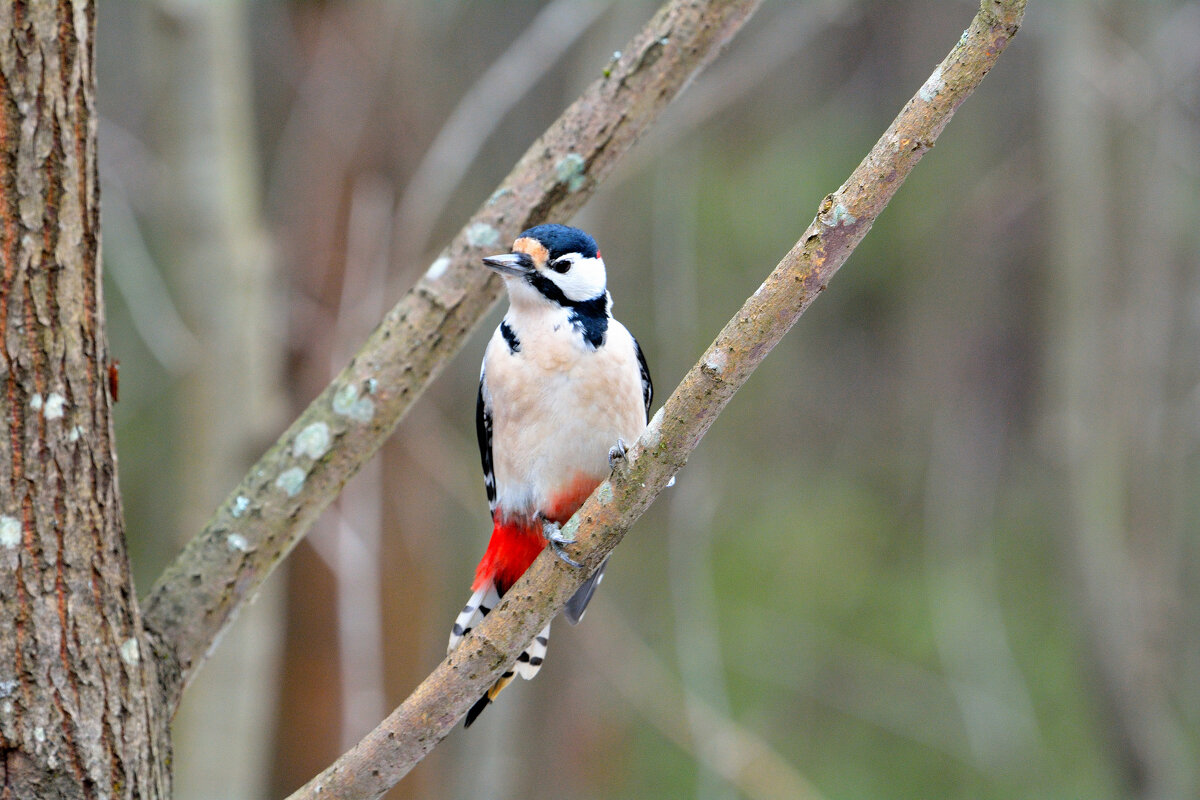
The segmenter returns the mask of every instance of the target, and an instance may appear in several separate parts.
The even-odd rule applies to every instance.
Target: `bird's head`
[[[504,277],[511,302],[515,305],[546,303],[572,308],[601,304],[606,307],[606,269],[595,240],[582,230],[558,224],[544,224],[526,230],[515,240],[510,253],[483,258],[484,264]]]

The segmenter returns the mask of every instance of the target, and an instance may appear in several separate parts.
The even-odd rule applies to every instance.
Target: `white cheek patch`
[[[568,272],[561,274],[548,269],[545,274],[558,286],[566,297],[572,301],[586,301],[604,294],[606,282],[606,273],[603,261],[599,258],[580,258],[573,255],[565,257],[573,261],[573,265]]]

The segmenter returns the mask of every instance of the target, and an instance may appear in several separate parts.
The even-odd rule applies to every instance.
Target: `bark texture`
[[[169,791],[169,744],[153,664],[147,662],[126,552],[116,472],[99,274],[99,191],[97,174],[93,7],[85,0],[4,3],[0,8],[0,358],[3,366],[0,413],[5,429],[0,460],[0,798],[78,798],[165,797]]]
[[[934,143],[960,104],[973,92],[1021,27],[1026,0],[982,0],[980,10],[955,46],[904,108],[839,190],[825,197],[806,232],[729,322],[659,410],[628,455],[628,463],[598,487],[563,529],[583,569],[570,568],[548,551],[543,553],[498,604],[388,718],[331,766],[292,795],[290,800],[316,800],[321,797],[378,798],[397,782],[435,746],[597,568],[683,465],[732,396],[822,291],[864,237],[914,167]]]

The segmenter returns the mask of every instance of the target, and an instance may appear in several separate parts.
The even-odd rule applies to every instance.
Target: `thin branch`
[[[145,627],[162,676],[167,705],[174,708],[181,693],[230,621],[361,465],[372,456],[430,380],[437,375],[499,293],[499,281],[478,265],[481,257],[507,245],[523,228],[550,219],[566,219],[579,209],[618,160],[698,70],[705,66],[755,9],[760,0],[670,0],[592,85],[542,136],[407,295],[387,315],[357,355],[257,463],[154,586],[144,604]]]
[[[606,557],[684,463],[733,394],[821,292],[861,240],[913,168],[934,143],[958,106],[971,94],[1019,28],[1026,0],[982,0],[980,11],[949,54],[903,110],[842,187],[822,201],[819,212],[801,238],[722,331],[655,416],[629,454],[627,465],[599,487],[563,529],[578,541],[571,555],[584,563],[584,569],[573,569],[544,552],[496,607],[392,714],[331,766],[291,796],[290,800],[315,800],[319,797],[377,798],[389,789],[444,738],[467,710]]]

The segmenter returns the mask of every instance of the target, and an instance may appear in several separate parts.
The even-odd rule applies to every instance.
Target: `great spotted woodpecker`
[[[493,527],[488,547],[475,572],[472,595],[454,623],[448,649],[452,652],[465,634],[491,610],[548,543],[565,562],[578,566],[564,551],[560,528],[574,513],[646,427],[653,389],[646,362],[637,341],[612,315],[604,262],[593,238],[579,229],[549,223],[525,231],[514,242],[511,253],[482,259],[505,280],[510,308],[487,345],[482,366],[477,403],[477,433]],[[530,679],[538,672],[545,656],[550,628],[549,623],[522,652],[517,661],[466,714],[467,727],[515,676]],[[579,622],[603,574],[606,561],[569,601],[563,613],[572,624]]]

